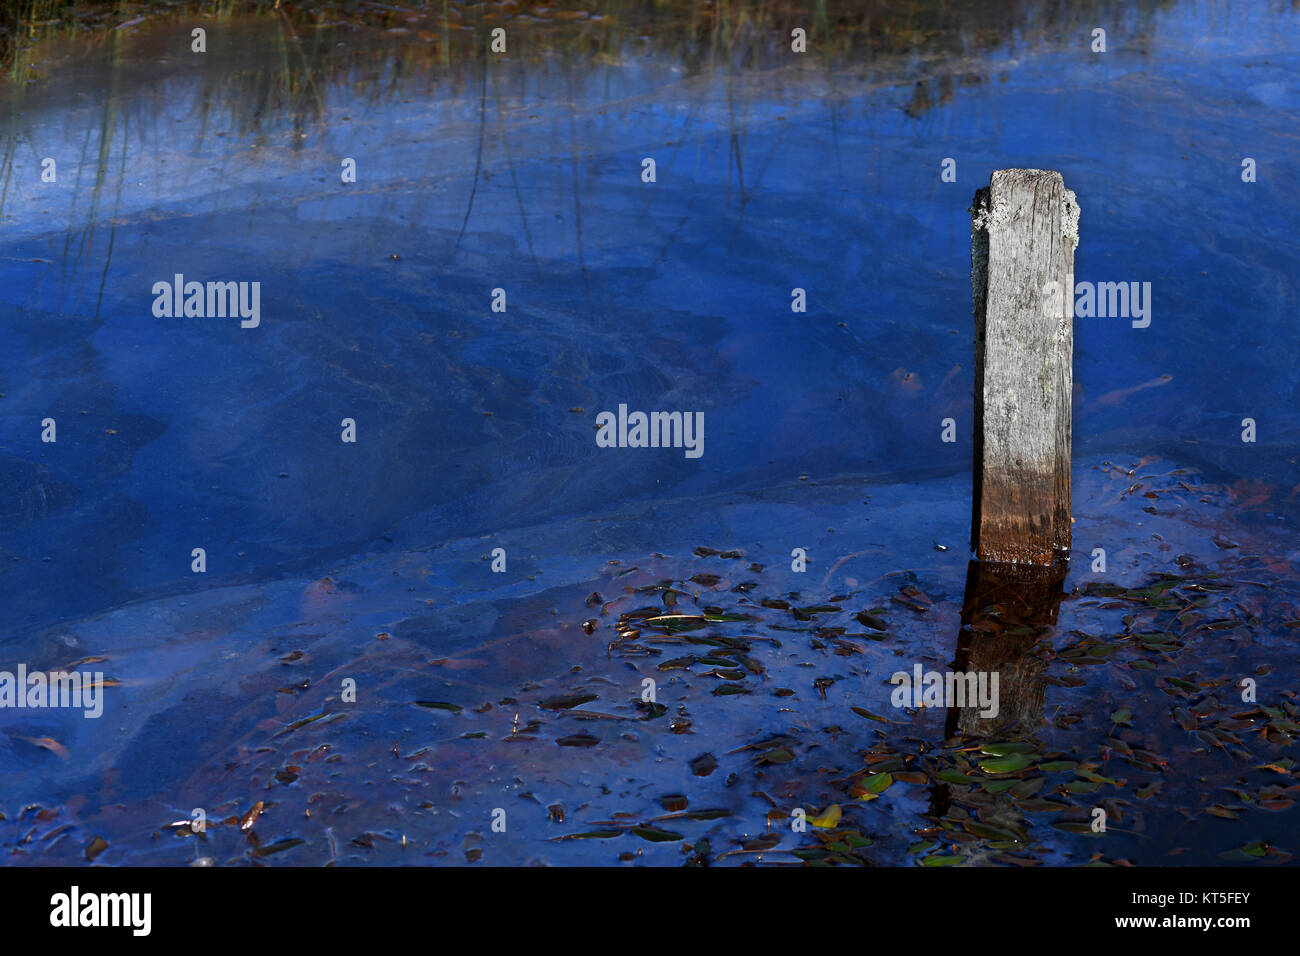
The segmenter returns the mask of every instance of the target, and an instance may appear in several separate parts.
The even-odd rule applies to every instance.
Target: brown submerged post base
[[[972,211],[972,279],[975,325],[975,408],[972,546],[980,561],[1049,566],[1068,558],[1071,545],[1070,489],[1072,366],[1072,318],[1067,303],[1073,292],[1073,254],[1077,244],[1079,209],[1073,193],[1065,188],[1061,175],[1053,171],[1015,169],[994,171],[989,187],[977,191]]]
[[[1037,645],[1056,625],[1068,565],[1063,560],[1049,566],[1019,565],[973,561],[969,564],[954,662],[956,672],[998,674],[998,714],[986,718],[977,707],[949,707],[945,729],[946,735],[988,736],[1000,729],[1013,727],[1022,733],[1033,733],[1043,722],[1045,686],[1041,677],[1045,664]]]

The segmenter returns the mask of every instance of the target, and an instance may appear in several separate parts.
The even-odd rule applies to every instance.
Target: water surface
[[[507,16],[511,54],[480,55],[497,9],[368,26],[273,16],[208,22],[208,54],[189,53],[187,23],[149,22],[96,39],[39,46],[4,92],[0,358],[0,572],[7,595],[2,659],[50,667],[98,657],[116,683],[99,722],[57,712],[0,713],[0,836],[19,862],[76,861],[99,835],[110,863],[267,862],[796,862],[816,840],[769,825],[766,814],[836,804],[871,847],[823,852],[836,862],[1216,862],[1254,842],[1293,851],[1288,747],[1295,731],[1297,382],[1297,21],[1289,5],[1187,2],[1077,9],[1019,3],[998,14],[868,6],[838,24],[817,20],[810,55],[786,54],[786,26],[673,18],[661,33],[627,15],[569,21]],[[888,673],[953,660],[966,575],[972,382],[968,204],[993,168],[1058,168],[1083,207],[1077,278],[1153,283],[1152,325],[1081,317],[1075,328],[1075,559],[1058,623],[1035,647],[1046,685],[1043,725],[1011,734],[1034,745],[1024,795],[940,778],[983,772],[934,712],[890,709]],[[704,412],[705,453],[596,447],[595,417],[618,407]],[[261,322],[153,316],[154,282],[186,278],[261,282]],[[621,616],[645,607],[747,617],[692,629],[617,627]],[[250,836],[228,824],[199,839],[167,825],[204,806],[213,820],[242,816],[259,800],[266,806]],[[1105,841],[1071,830],[1104,796],[1117,823]],[[868,801],[850,791],[871,768],[905,775]],[[679,794],[714,816],[653,822]],[[1234,702],[1247,673],[1272,713]],[[660,681],[658,708],[639,700],[646,676]],[[1108,28],[1108,53],[1089,52],[1092,26]],[[57,420],[58,443],[39,442],[43,418]],[[509,811],[508,836],[489,829],[497,807]],[[357,704],[339,701],[342,679],[358,681]],[[42,158],[57,159],[57,183],[40,182]],[[790,571],[794,547],[810,554],[808,573]],[[341,419],[357,421],[358,442],[340,442]],[[1108,572],[1091,572],[1093,548],[1108,550]],[[194,547],[207,549],[207,573],[191,573]],[[357,182],[340,182],[342,159],[356,159]],[[940,181],[945,157],[957,159],[957,183]],[[806,290],[808,312],[791,313],[793,288]],[[1240,180],[1245,156],[1257,160],[1258,182]],[[657,183],[641,182],[643,158],[656,159]],[[1050,793],[1068,808],[1024,810]],[[486,558],[498,546],[509,556],[505,575]]]

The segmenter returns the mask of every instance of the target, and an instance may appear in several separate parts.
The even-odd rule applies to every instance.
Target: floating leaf
[[[1100,835],[1098,831],[1094,831],[1090,823],[1079,821],[1058,821],[1052,825],[1058,829],[1068,832],[1093,836]]]
[[[1092,782],[1100,784],[1109,784],[1118,787],[1122,785],[1121,782],[1112,779],[1085,768],[1080,768],[1075,771],[1079,777]]]
[[[875,721],[889,723],[894,723],[885,718],[871,712],[861,707],[854,706],[850,708],[854,713],[861,717]]]
[[[1057,812],[1072,809],[1070,804],[1038,797],[1020,800],[1017,805],[1022,809],[1028,812]]]
[[[981,752],[990,756],[1001,757],[1016,753],[1033,753],[1037,749],[1034,744],[1027,742],[1004,742],[984,744],[981,748]]]
[[[832,804],[826,808],[824,812],[814,818],[810,821],[812,825],[821,828],[833,829],[837,826],[842,816],[842,807],[837,804]]]
[[[103,852],[108,848],[109,844],[101,836],[95,836],[85,849],[85,855],[87,860],[92,862]]]
[[[425,708],[445,710],[454,713],[459,713],[463,711],[463,706],[452,703],[441,701],[432,701],[416,700],[415,705]]]
[[[819,862],[828,859],[831,855],[828,850],[820,848],[805,848],[803,849],[797,849],[792,851],[793,855],[803,860],[810,862]]]
[[[971,777],[953,769],[946,769],[938,772],[937,777],[940,781],[952,784],[975,784],[979,782],[978,778]]]
[[[271,844],[260,847],[253,854],[260,858],[287,850],[304,843],[304,840],[295,838],[281,840]]]
[[[776,747],[765,752],[760,758],[758,762],[763,763],[781,764],[791,762],[794,758],[793,752],[784,747]]]
[[[543,701],[539,705],[542,709],[559,710],[569,709],[599,699],[597,694],[575,694],[573,695],[563,695],[549,698]]]
[[[553,838],[555,841],[570,840],[605,839],[612,839],[623,835],[625,831],[621,829],[611,828],[605,828],[596,830],[564,835],[559,837]]]
[[[856,798],[868,801],[876,798],[891,786],[894,780],[891,774],[886,772],[857,777],[850,788],[850,794]]]
[[[652,842],[669,842],[682,839],[681,835],[673,832],[650,826],[642,826],[634,827],[631,832],[645,840]]]
[[[713,754],[709,753],[705,753],[692,760],[690,764],[690,769],[695,776],[704,777],[708,776],[714,772],[718,765],[717,761]]]
[[[980,762],[979,766],[988,773],[997,774],[1014,773],[1031,765],[1032,760],[1027,754],[1014,753],[1006,756],[987,759]]]
[[[1009,829],[973,820],[967,820],[964,824],[966,830],[983,838],[1014,843],[1025,842],[1026,837]]]

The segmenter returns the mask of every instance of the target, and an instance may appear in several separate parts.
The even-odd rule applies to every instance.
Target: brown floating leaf
[[[695,776],[704,777],[708,776],[716,770],[718,764],[716,758],[710,753],[705,753],[691,761],[690,767],[692,772]]]
[[[263,846],[254,851],[254,855],[258,857],[263,857],[290,849],[305,842],[301,839],[292,838],[281,840],[269,845]]]
[[[251,829],[262,812],[264,805],[264,801],[258,801],[240,821],[240,827],[241,831],[247,831]]]
[[[101,836],[95,836],[85,849],[85,855],[88,861],[92,862],[110,845]]]
[[[669,842],[682,839],[681,834],[646,825],[642,825],[633,828],[631,832],[637,836],[650,842]]]
[[[569,709],[594,700],[599,699],[597,694],[576,694],[574,695],[563,695],[549,698],[541,702],[539,706],[544,709],[557,710]]]

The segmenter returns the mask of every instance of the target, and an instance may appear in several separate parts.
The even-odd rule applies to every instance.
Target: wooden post
[[[1073,252],[1077,244],[1079,207],[1057,171],[1013,169],[994,171],[989,187],[977,191],[972,212],[972,278],[976,332],[973,514],[972,545],[979,560],[1005,563],[1049,565],[1068,559],[1071,544],[1070,489],[1072,361]]]

